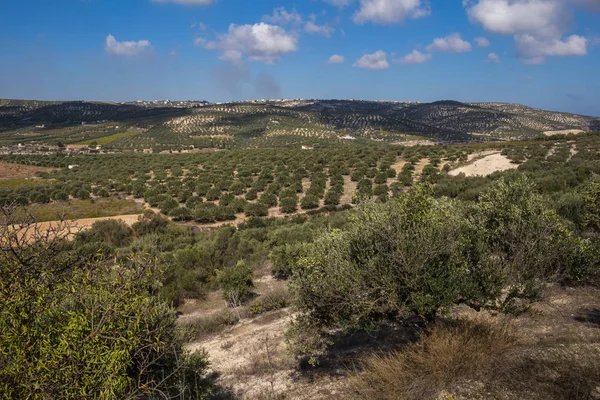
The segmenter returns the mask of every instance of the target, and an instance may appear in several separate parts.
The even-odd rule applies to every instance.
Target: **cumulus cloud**
[[[476,39],[475,37],[475,42],[478,48],[485,48],[489,47],[491,43],[490,42],[487,38],[483,37],[477,37]]]
[[[541,38],[530,34],[516,35],[515,40],[518,55],[522,57],[533,57],[556,56],[587,55],[587,44],[588,40],[584,37],[576,35],[571,35],[563,40],[555,38]]]
[[[575,4],[588,6],[600,5],[600,1],[596,0],[464,0],[463,3],[467,9],[467,13],[471,22],[479,24],[485,29],[490,32],[507,35],[513,35],[518,56],[524,59],[525,64],[542,64],[547,56],[559,56],[582,55],[587,54],[588,39],[578,35],[564,36],[571,28],[573,20],[573,10]]]
[[[245,57],[252,61],[263,62],[269,64],[276,62],[285,54],[297,51],[297,36],[287,31],[282,27],[261,22],[253,25],[239,25],[231,24],[227,33],[219,35],[216,40],[210,41],[204,38],[196,38],[195,44],[210,50],[219,50],[221,53],[220,58],[224,60],[236,63],[242,61]]]
[[[432,52],[450,52],[459,53],[470,52],[472,49],[472,45],[467,41],[463,40],[459,33],[453,33],[445,37],[434,39],[433,43],[427,46],[427,51]]]
[[[497,64],[501,63],[501,61],[499,57],[496,53],[490,53],[486,59],[485,61],[488,63],[493,63]]]
[[[151,0],[151,2],[156,3],[171,3],[183,5],[198,6],[205,6],[213,4],[216,0]]]
[[[372,70],[383,70],[389,68],[389,64],[387,60],[387,55],[383,50],[379,50],[372,54],[365,54],[354,63],[353,67]]]
[[[309,17],[309,21],[305,24],[304,29],[306,33],[314,34],[318,34],[326,37],[330,37],[333,33],[336,30],[328,24],[320,25],[316,24],[316,15],[312,13]]]
[[[125,41],[121,42],[117,41],[115,37],[109,34],[105,40],[105,51],[110,54],[120,56],[135,56],[147,54],[151,53],[153,48],[150,42],[146,40],[134,41]]]
[[[334,54],[334,55],[331,56],[328,61],[328,64],[341,64],[345,62],[345,58],[343,56]]]
[[[400,63],[405,64],[419,64],[424,63],[429,60],[431,59],[432,55],[427,53],[423,53],[417,50],[413,50],[412,52],[404,56],[400,61]]]
[[[539,35],[548,36],[560,35],[570,24],[570,18],[565,8],[564,0],[480,0],[476,3],[468,6],[467,13],[472,22],[481,24],[488,31],[501,34],[535,33]]]
[[[354,21],[359,24],[370,22],[378,24],[389,24],[398,23],[410,18],[414,19],[424,17],[431,14],[431,9],[428,0],[360,0],[360,9],[354,15]]]
[[[302,16],[297,12],[295,8],[289,13],[284,7],[280,7],[273,10],[273,15],[268,15],[263,17],[263,20],[270,23],[283,26],[290,24],[294,25],[298,25],[302,23]]]

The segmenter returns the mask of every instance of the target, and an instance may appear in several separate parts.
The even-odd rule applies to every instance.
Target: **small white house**
[[[311,150],[314,148],[306,145],[302,145],[302,150]]]
[[[68,165],[68,169],[71,170],[75,169],[76,168],[80,166],[78,165]]]

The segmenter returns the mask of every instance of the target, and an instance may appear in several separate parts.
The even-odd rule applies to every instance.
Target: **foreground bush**
[[[452,325],[437,327],[419,343],[413,344],[400,351],[385,355],[374,355],[365,360],[361,366],[362,371],[351,378],[349,397],[360,399],[397,400],[418,400],[439,398],[439,393],[478,380],[483,380],[494,374],[495,368],[502,361],[501,357],[517,345],[517,339],[510,326],[500,323],[472,320],[456,321]]]
[[[202,381],[209,363],[202,353],[188,354],[183,351],[183,344],[176,330],[176,312],[158,300],[155,294],[160,285],[161,270],[154,259],[136,256],[118,265],[108,262],[82,263],[71,257],[61,229],[50,235],[30,225],[24,225],[33,240],[25,241],[11,227],[11,219],[7,216],[7,224],[0,229],[0,337],[0,390],[6,398],[46,399],[51,398],[101,398],[110,399],[169,396],[185,399],[203,398],[206,392]]]
[[[488,308],[514,313],[524,311],[530,302],[537,299],[544,285],[549,282],[584,281],[597,267],[590,244],[573,236],[555,213],[549,209],[528,180],[523,178],[511,183],[500,181],[484,194],[476,205],[467,207],[458,202],[433,198],[427,186],[418,186],[399,198],[383,204],[363,203],[346,230],[330,232],[315,240],[298,262],[291,282],[300,314],[290,328],[291,346],[298,355],[308,356],[313,363],[327,346],[326,333],[334,328],[348,332],[357,329],[367,329],[384,320],[400,320],[416,315],[426,323],[455,304],[466,304],[476,309]]]

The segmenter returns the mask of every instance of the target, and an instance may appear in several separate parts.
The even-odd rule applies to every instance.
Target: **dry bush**
[[[214,334],[222,332],[225,329],[238,323],[241,317],[241,316],[227,309],[226,309],[212,315],[202,317],[192,322],[187,323],[181,326],[181,330],[186,341],[198,341]]]
[[[374,355],[364,361],[361,372],[350,379],[350,396],[359,399],[388,399],[392,400],[427,399],[435,399],[442,390],[448,390],[462,382],[482,379],[493,372],[502,355],[518,344],[517,340],[509,325],[503,323],[478,320],[463,320],[447,326],[436,327],[419,343],[409,345],[404,349],[395,353],[384,355]]]

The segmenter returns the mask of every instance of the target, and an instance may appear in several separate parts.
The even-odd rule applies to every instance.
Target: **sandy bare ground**
[[[474,176],[487,176],[495,172],[508,170],[517,168],[518,164],[513,164],[508,158],[498,153],[493,153],[495,154],[488,155],[469,164],[458,168],[449,172],[449,176],[456,176],[462,173],[469,177]]]
[[[107,217],[93,218],[79,219],[71,221],[56,221],[38,222],[35,229],[30,229],[26,232],[18,232],[19,237],[26,234],[33,238],[36,232],[50,232],[52,237],[53,232],[69,239],[72,239],[76,233],[89,229],[95,222],[114,219],[121,220],[129,226],[131,226],[139,220],[140,214],[132,214],[130,215],[123,215]],[[57,232],[62,229],[68,229],[68,232]],[[11,229],[19,229],[19,226],[12,226]]]
[[[0,162],[0,180],[30,178],[34,178],[37,172],[49,172],[53,170],[52,168],[45,168],[33,166]]]
[[[390,166],[391,169],[395,170],[398,175],[402,170],[402,169],[407,163],[407,161],[401,158],[399,158],[395,163]]]
[[[229,389],[239,399],[346,399],[344,389],[347,382],[347,374],[353,364],[349,364],[344,373],[336,370],[324,370],[318,374],[311,374],[298,370],[286,347],[284,333],[287,323],[295,316],[290,309],[283,309],[251,319],[245,319],[222,334],[187,346],[187,350],[194,351],[204,348],[208,353],[213,371],[218,373],[217,383]],[[536,363],[559,362],[565,354],[582,356],[587,352],[598,352],[600,343],[599,317],[599,290],[592,288],[581,288],[571,289],[549,288],[543,301],[534,305],[532,312],[512,320],[522,347]],[[451,314],[456,317],[480,314],[460,305]],[[517,398],[507,395],[503,398]],[[453,397],[461,400],[465,397]]]
[[[415,166],[414,174],[413,174],[415,178],[415,181],[418,181],[417,177],[420,177],[422,174],[424,167],[429,164],[429,160],[428,158],[424,158],[420,160],[419,161]]]
[[[223,387],[227,388],[234,394],[235,398],[256,400],[280,398],[293,399],[341,399],[338,394],[340,385],[344,383],[337,377],[323,375],[315,379],[303,379],[296,369],[296,362],[289,352],[284,337],[287,324],[293,319],[293,313],[289,308],[264,314],[258,317],[243,319],[238,324],[221,334],[202,342],[188,344],[187,349],[193,352],[202,348],[208,352],[212,368],[219,376],[217,383]]]
[[[568,129],[570,130],[566,130],[546,131],[542,133],[546,136],[549,136],[561,134],[578,134],[584,132],[583,130],[577,129]]]
[[[356,192],[358,183],[352,181],[350,176],[344,176],[344,192],[340,198],[340,204],[343,205],[347,204],[351,204],[353,196]]]

